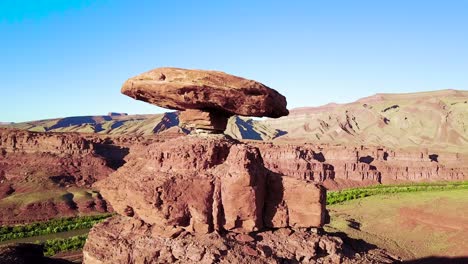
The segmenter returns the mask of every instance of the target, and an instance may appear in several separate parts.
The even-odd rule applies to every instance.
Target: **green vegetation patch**
[[[113,214],[100,214],[102,215],[85,216],[69,218],[54,219],[46,222],[41,222],[23,225],[9,226],[4,226],[0,227],[0,242],[15,239],[38,236],[75,230],[89,228],[98,223],[111,216]]]
[[[329,191],[327,194],[327,204],[331,205],[348,201],[362,198],[375,195],[388,194],[408,192],[429,191],[453,190],[456,189],[468,189],[468,181],[462,181],[460,182],[448,182],[426,183],[421,183],[398,185],[382,185],[359,188],[348,189],[339,191]]]
[[[83,248],[87,238],[87,235],[81,235],[79,236],[74,236],[69,238],[61,239],[54,239],[48,240],[42,243],[41,243],[44,247],[44,255],[47,256],[53,256],[61,252],[65,252],[69,251],[80,250]]]

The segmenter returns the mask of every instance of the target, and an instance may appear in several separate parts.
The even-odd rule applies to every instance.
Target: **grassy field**
[[[362,198],[358,195],[354,198],[340,203],[336,202],[328,206],[331,217],[331,223],[325,227],[327,232],[344,232],[351,238],[360,239],[388,250],[404,259],[411,259],[432,256],[468,256],[468,189],[466,183],[450,184],[427,185],[426,191],[420,186],[386,186],[364,188],[363,192],[349,190],[333,195],[332,201],[336,201],[337,197],[346,197],[346,193],[372,193]]]

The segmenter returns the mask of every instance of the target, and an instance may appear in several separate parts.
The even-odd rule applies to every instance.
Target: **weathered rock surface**
[[[135,99],[144,101],[161,107],[178,110],[196,109],[203,110],[216,110],[233,115],[254,116],[260,117],[265,116],[277,118],[288,114],[285,97],[274,90],[258,82],[227,74],[219,71],[191,70],[175,68],[158,68],[129,79],[124,84],[122,88],[122,93]]]
[[[320,235],[305,229],[295,229],[285,228],[244,235],[238,235],[234,233],[220,234],[215,232],[206,234],[200,233],[179,232],[170,237],[161,236],[158,229],[139,220],[127,217],[117,216],[95,226],[91,231],[87,242],[84,248],[83,262],[89,264],[113,263],[117,264],[138,263],[257,263],[265,264],[270,263],[394,263],[395,259],[379,249],[358,252],[344,243],[340,238],[324,234]]]
[[[198,263],[240,263],[243,259],[251,263],[273,263],[283,259],[300,259],[304,263],[308,263],[324,250],[333,255],[335,250],[319,244],[326,239],[305,230],[293,237],[296,243],[293,247],[282,245],[287,236],[293,233],[292,228],[321,228],[328,219],[325,203],[325,189],[312,182],[274,173],[265,168],[258,148],[232,140],[220,135],[188,136],[182,140],[178,138],[136,149],[127,157],[128,162],[112,175],[96,184],[102,194],[111,204],[119,216],[92,230],[84,251],[84,263]],[[332,239],[329,244],[333,247],[342,244]],[[290,231],[272,232],[272,228],[282,228]],[[338,255],[329,258],[337,259]]]
[[[181,112],[179,116],[180,124],[183,128],[184,127],[192,129],[197,129],[218,131],[223,132],[226,128],[229,116],[225,113],[217,111],[210,111],[210,112],[193,109],[189,109]]]
[[[267,196],[265,200],[265,207],[264,211],[266,215],[264,218],[266,226],[274,228],[287,227],[302,228],[313,227],[317,227],[321,226],[328,221],[328,216],[325,212],[326,196],[326,192],[320,189],[323,187],[312,182],[305,180],[296,179],[292,177],[283,177],[279,175],[272,174],[268,179],[268,189]]]
[[[39,174],[53,176],[69,176],[73,178],[73,181],[79,185],[90,185],[95,181],[104,178],[114,170],[107,166],[107,162],[105,158],[96,154],[93,142],[77,134],[63,134],[37,133],[25,131],[4,129],[0,129],[0,175],[7,180],[16,180],[23,179],[32,174]]]

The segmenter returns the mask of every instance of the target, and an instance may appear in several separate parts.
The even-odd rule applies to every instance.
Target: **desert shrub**
[[[48,240],[42,243],[44,247],[44,255],[48,256],[52,256],[57,254],[58,253],[68,251],[78,250],[82,249],[86,241],[87,237],[87,235],[79,235],[81,236],[76,236],[68,238],[62,239],[54,239]]]

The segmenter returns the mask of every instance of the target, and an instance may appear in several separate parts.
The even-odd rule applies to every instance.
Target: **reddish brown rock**
[[[213,110],[217,110],[232,115],[255,116],[259,117],[266,116],[275,118],[283,116],[288,114],[285,97],[274,90],[258,82],[231,75],[217,71],[193,70],[174,68],[158,68],[132,78],[126,81],[123,86],[121,92],[135,99],[147,102],[161,107],[178,110],[196,109],[208,111]]]
[[[266,188],[266,172],[258,149],[242,144],[238,144],[231,147],[230,152],[225,162],[216,168],[213,173],[220,178],[221,203],[223,207],[224,217],[223,225],[224,229],[236,232],[250,232],[260,230],[263,226],[263,211]]]
[[[3,205],[0,211],[0,223],[6,225],[20,224],[28,222],[42,221],[58,217],[75,216],[87,213],[105,212],[109,209],[105,201],[99,195],[92,192],[91,185],[97,180],[105,178],[114,170],[115,161],[120,158],[111,156],[117,153],[118,146],[110,146],[110,142],[105,142],[101,138],[90,136],[90,138],[74,133],[39,133],[9,129],[0,129],[0,197]],[[73,193],[87,194],[82,196]]]
[[[129,160],[125,166],[108,178],[100,182],[96,185],[119,214],[127,215],[130,207],[136,216],[146,223],[163,228],[167,226],[183,227],[188,230],[205,233],[215,230],[230,230],[238,232],[249,232],[261,229],[263,225],[263,208],[266,184],[265,183],[266,172],[258,149],[242,144],[235,144],[227,139],[187,137],[185,142],[175,139],[162,143],[157,143],[150,146],[144,152],[147,156]]]
[[[84,249],[84,263],[276,263],[293,262],[308,263],[353,261],[341,255],[342,243],[340,239],[319,235],[309,229],[322,227],[327,221],[325,189],[306,178],[285,175],[266,168],[259,148],[229,139],[223,135],[194,135],[153,144],[133,151],[127,158],[127,163],[116,172],[96,185],[119,215],[93,228]],[[278,117],[287,113],[285,99],[275,91],[261,84],[218,72],[198,71],[167,68],[160,68],[128,80],[122,88],[122,92],[134,98],[161,106],[184,111],[179,116],[180,121],[189,129],[220,132],[225,129],[227,118],[234,114]]]
[[[209,234],[189,233],[181,233],[171,238],[160,236],[152,230],[155,228],[136,219],[121,216],[117,216],[95,225],[89,234],[83,253],[83,263],[90,264],[112,263],[116,264],[139,263],[233,263],[251,263],[255,264],[284,263],[395,263],[394,259],[383,251],[378,249],[372,249],[359,252],[343,243],[340,238],[329,235],[319,235],[307,230],[292,230],[288,228],[284,228],[274,231],[265,231],[254,235],[251,240],[247,241],[232,239],[214,232]]]
[[[179,118],[182,126],[192,129],[196,133],[221,133],[225,130],[229,117],[233,115],[256,116],[260,117],[264,116],[277,118],[288,114],[285,97],[274,90],[258,82],[216,71],[192,70],[173,68],[158,68],[129,79],[124,83],[121,92],[135,99],[143,101],[162,107],[182,111]]]
[[[79,186],[89,186],[97,180],[107,177],[113,170],[109,165],[113,159],[98,155],[101,153],[100,149],[99,139],[88,139],[78,134],[72,133],[40,133],[9,129],[0,129],[0,177],[9,180],[21,180],[30,177],[51,176],[69,176],[70,180]]]
[[[275,175],[269,175],[268,180],[267,195],[265,203],[265,222],[268,227],[293,227],[297,228],[306,227],[320,227],[327,223],[329,219],[325,209],[326,199],[326,190],[321,186],[312,182],[299,180],[292,177]]]

